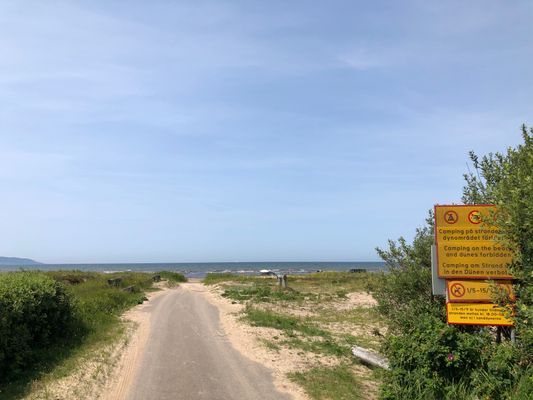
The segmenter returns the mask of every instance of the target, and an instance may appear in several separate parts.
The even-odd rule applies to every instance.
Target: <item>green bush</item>
[[[532,288],[533,270],[533,131],[523,126],[522,133],[524,143],[514,148],[509,148],[505,154],[490,154],[480,159],[472,152],[471,157],[476,172],[465,175],[467,183],[463,191],[463,202],[467,204],[489,203],[498,205],[499,211],[491,222],[502,229],[503,235],[499,239],[515,251],[515,260],[511,266],[517,299],[514,318],[516,341],[511,340],[510,330],[501,330],[506,341],[496,344],[493,329],[473,326],[451,326],[446,324],[443,298],[431,295],[430,246],[433,242],[431,217],[426,227],[418,230],[411,245],[402,237],[396,242],[390,241],[388,250],[378,249],[379,256],[389,265],[390,273],[381,275],[380,279],[370,282],[371,289],[378,302],[378,309],[387,319],[390,328],[382,349],[390,361],[391,369],[383,374],[384,380],[381,390],[381,399],[421,399],[524,400],[533,398],[533,310],[533,292]]]
[[[492,223],[499,227],[504,234],[499,238],[504,244],[514,250],[515,256],[514,261],[511,265],[511,270],[514,277],[514,290],[517,298],[514,316],[516,339],[515,347],[519,354],[519,362],[524,368],[533,365],[533,128],[528,128],[523,124],[522,129],[523,143],[514,148],[508,148],[505,153],[489,154],[480,158],[472,151],[470,155],[475,171],[465,175],[467,183],[463,190],[463,203],[468,204],[484,203],[497,205],[499,210],[493,217]]]
[[[32,361],[35,351],[55,341],[69,330],[73,317],[73,308],[70,296],[66,292],[62,284],[40,273],[24,272],[0,274],[0,381],[13,374],[22,370]]]
[[[384,346],[384,352],[389,358],[391,366],[391,373],[385,375],[382,398],[389,400],[402,398],[415,399],[433,399],[438,400],[447,398],[459,390],[466,393],[470,391],[469,383],[471,374],[481,366],[483,352],[490,341],[489,335],[481,332],[475,335],[461,331],[455,327],[448,325],[440,319],[427,314],[422,314],[417,319],[416,327],[407,334],[389,337]]]
[[[173,284],[181,282],[187,282],[187,279],[183,274],[175,272],[167,271],[162,271],[157,273],[158,274],[159,274],[162,279],[166,279],[169,283]]]

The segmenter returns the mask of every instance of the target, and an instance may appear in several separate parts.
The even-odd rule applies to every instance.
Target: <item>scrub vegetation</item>
[[[152,274],[128,272],[109,274],[77,271],[21,272],[0,273],[0,382],[0,399],[17,399],[25,396],[36,382],[51,380],[66,376],[78,365],[78,360],[117,340],[123,336],[125,328],[119,317],[125,310],[144,301],[146,291],[153,290]],[[174,273],[159,273],[173,282],[186,280],[183,276]],[[110,285],[108,280],[120,278]]]
[[[306,371],[290,374],[290,378],[301,385],[312,399],[357,399],[357,393],[364,393],[360,398],[375,398],[378,379],[373,371],[355,362],[350,349],[355,345],[376,350],[380,348],[383,335],[386,329],[382,318],[374,307],[375,301],[366,291],[377,276],[373,273],[320,272],[311,274],[288,276],[288,288],[280,288],[275,277],[258,277],[227,274],[209,274],[203,283],[217,285],[223,296],[231,300],[245,305],[241,319],[252,326],[268,329],[269,335],[260,339],[264,346],[274,352],[296,351],[300,357],[309,361]],[[361,387],[361,381],[367,385]]]
[[[391,370],[384,373],[380,396],[384,399],[457,400],[469,399],[514,400],[533,398],[533,368],[532,291],[531,282],[533,275],[533,130],[522,127],[523,143],[503,154],[497,153],[480,158],[473,153],[469,154],[475,171],[465,175],[466,183],[463,192],[463,203],[468,204],[496,204],[500,209],[491,222],[500,228],[503,233],[500,241],[514,250],[516,257],[512,267],[517,297],[514,317],[516,340],[511,340],[511,328],[502,328],[503,342],[496,343],[495,328],[471,326],[454,326],[446,324],[444,298],[431,294],[431,266],[430,247],[433,243],[433,220],[431,214],[425,226],[417,230],[412,244],[401,238],[397,241],[390,241],[387,250],[378,249],[378,253],[388,265],[390,272],[371,282],[372,291],[378,302],[377,309],[388,323],[389,328],[382,349],[390,361]],[[495,299],[503,304],[509,302],[506,298]]]

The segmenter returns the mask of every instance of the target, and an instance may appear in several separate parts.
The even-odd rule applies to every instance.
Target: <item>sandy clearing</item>
[[[346,310],[351,309],[357,307],[361,307],[368,308],[376,306],[377,302],[370,293],[364,292],[353,292],[347,294],[347,298],[343,301],[334,303],[337,310]]]
[[[239,320],[245,306],[222,296],[224,285],[201,286],[196,289],[203,291],[210,301],[219,308],[221,323],[231,342],[241,353],[274,371],[275,383],[278,389],[290,393],[297,399],[304,399],[308,398],[302,389],[288,379],[286,375],[291,372],[300,372],[315,367],[332,367],[337,365],[341,362],[339,358],[305,352],[298,349],[288,349],[284,346],[281,352],[266,347],[264,343],[265,339],[275,343],[274,336],[281,336],[279,331],[271,328],[253,327]],[[334,300],[325,304],[298,304],[296,308],[294,304],[281,302],[276,304],[259,305],[260,307],[280,313],[303,317],[311,317],[319,315],[325,310],[342,312],[355,308],[373,308],[377,303],[370,293],[364,292],[352,292],[347,294],[345,299]],[[324,323],[325,328],[337,333],[346,333],[359,336],[373,337],[374,325],[361,323],[356,324],[336,322]],[[370,379],[372,373],[370,369],[361,365],[355,365],[351,368],[355,374],[363,378],[362,385],[368,398],[373,400],[377,395],[377,383]]]

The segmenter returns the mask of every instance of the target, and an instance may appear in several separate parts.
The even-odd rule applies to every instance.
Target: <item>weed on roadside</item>
[[[330,368],[326,367],[313,368],[304,372],[298,372],[289,374],[289,378],[303,387],[310,397],[314,400],[356,400],[365,398],[360,380],[353,372],[347,364],[343,364],[338,366]]]

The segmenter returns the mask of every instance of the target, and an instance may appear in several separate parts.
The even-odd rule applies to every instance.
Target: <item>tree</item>
[[[491,222],[500,228],[502,232],[501,240],[512,249],[515,255],[511,270],[515,280],[514,290],[517,296],[516,311],[514,317],[517,339],[515,346],[519,353],[519,363],[522,367],[531,368],[533,357],[533,311],[532,307],[533,299],[533,289],[531,285],[533,278],[533,129],[522,125],[522,132],[523,143],[515,148],[508,148],[505,153],[489,154],[480,158],[473,152],[469,153],[475,171],[465,174],[466,184],[463,190],[463,202],[467,204],[488,203],[497,205],[499,210]]]

